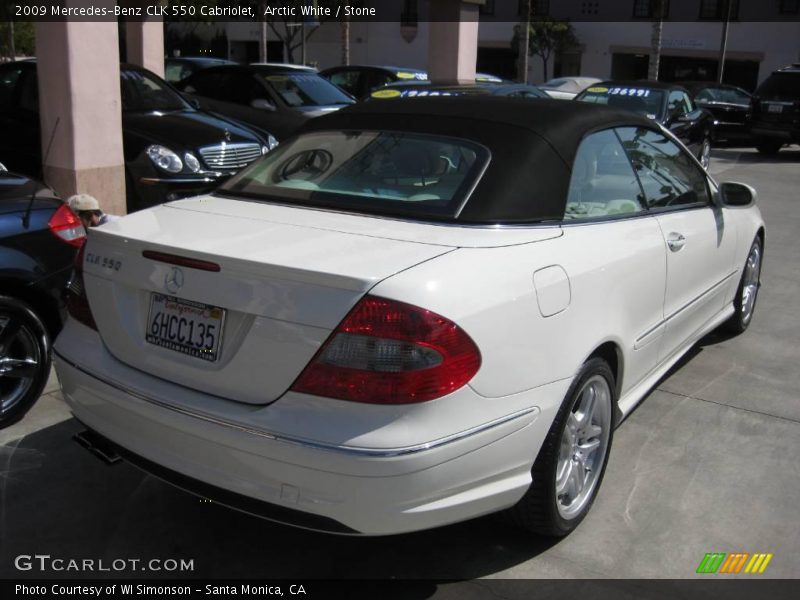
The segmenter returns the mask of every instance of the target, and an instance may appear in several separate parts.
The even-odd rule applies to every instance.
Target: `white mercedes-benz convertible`
[[[565,536],[585,517],[600,486],[616,426],[699,338],[720,325],[741,333],[751,322],[759,286],[765,231],[752,188],[738,183],[717,184],[673,136],[647,118],[599,106],[551,100],[436,97],[364,103],[315,120],[213,193],[144,210],[90,231],[67,298],[71,317],[54,347],[57,370],[67,404],[87,430],[80,441],[97,452],[121,457],[174,484],[215,501],[274,520],[323,531],[374,535],[410,532],[503,510],[534,533]]]

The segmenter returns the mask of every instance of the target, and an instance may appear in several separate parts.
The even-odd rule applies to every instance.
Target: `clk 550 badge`
[[[85,264],[89,264],[98,266],[102,268],[117,271],[121,270],[121,261],[95,254],[87,252],[85,258]]]

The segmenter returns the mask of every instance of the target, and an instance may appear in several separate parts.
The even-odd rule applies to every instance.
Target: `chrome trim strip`
[[[140,182],[146,184],[157,184],[162,183],[169,184],[184,183],[193,184],[212,183],[218,181],[216,180],[226,174],[215,172],[202,177],[192,178],[167,178],[147,177],[143,177],[139,179]]]
[[[641,335],[635,340],[634,344],[637,344],[661,327],[697,302],[724,284],[733,276],[738,272],[734,271],[712,286],[695,298],[691,300],[683,306],[675,311]]]
[[[171,405],[134,390],[120,383],[103,379],[54,350],[56,356],[74,368],[102,383],[138,399],[161,408],[213,424],[278,442],[291,444],[315,450],[329,451],[352,456],[375,458],[388,458],[413,454],[440,447],[486,431],[539,411],[538,407],[530,407],[455,434],[417,445],[395,448],[380,449],[330,444],[290,437],[235,423],[196,411]]]

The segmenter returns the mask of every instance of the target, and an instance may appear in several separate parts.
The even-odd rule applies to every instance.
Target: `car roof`
[[[215,72],[223,71],[242,70],[261,73],[285,74],[300,75],[318,75],[318,72],[312,68],[300,68],[296,66],[277,64],[233,64],[229,65],[220,65],[212,67],[203,71],[204,72],[217,71]]]
[[[195,62],[199,61],[210,62],[215,62],[227,64],[238,64],[233,61],[226,59],[218,57],[206,56],[181,56],[177,57],[166,57],[165,60],[168,61],[175,61],[179,62],[183,61],[188,62]]]
[[[644,127],[653,130],[659,127],[645,117],[630,112],[593,104],[550,99],[520,99],[487,95],[453,97],[426,97],[410,99],[401,98],[359,103],[308,121],[298,133],[347,130],[421,133],[468,140],[486,147],[493,158],[458,218],[458,222],[476,223],[499,222],[523,222],[557,220],[563,216],[572,166],[580,142],[588,133],[617,126]],[[531,198],[536,198],[536,209],[531,208]]]

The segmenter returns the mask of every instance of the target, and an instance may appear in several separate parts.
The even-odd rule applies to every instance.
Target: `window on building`
[[[779,9],[781,14],[797,14],[800,10],[800,0],[781,0]]]
[[[495,0],[485,0],[484,4],[480,5],[479,10],[480,15],[495,15]]]
[[[549,0],[518,0],[518,14],[524,18],[527,13],[529,1],[530,3],[531,16],[549,16],[550,12],[550,4]]]
[[[659,17],[659,0],[634,0],[633,9],[633,18],[654,19]],[[664,3],[663,10],[663,19],[667,19],[669,14],[669,0],[660,0]]]
[[[723,20],[727,18],[734,20],[738,19],[739,0],[701,0],[700,7],[700,14],[699,18],[702,20]],[[730,2],[730,13],[728,5]]]

